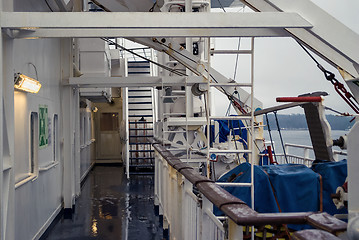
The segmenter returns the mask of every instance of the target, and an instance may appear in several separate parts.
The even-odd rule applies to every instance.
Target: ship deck
[[[42,239],[55,240],[65,239],[69,240],[98,239],[104,240],[119,239],[162,239],[163,234],[158,215],[155,214],[154,199],[154,174],[134,174],[127,180],[122,166],[95,166],[83,183],[82,188],[81,195],[77,198],[75,212],[69,217],[64,214],[60,215],[57,222],[50,228]]]

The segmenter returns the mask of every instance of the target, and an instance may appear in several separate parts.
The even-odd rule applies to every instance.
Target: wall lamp
[[[41,84],[36,80],[23,74],[19,73],[15,74],[14,84],[14,88],[24,91],[32,93],[38,93],[41,87]]]

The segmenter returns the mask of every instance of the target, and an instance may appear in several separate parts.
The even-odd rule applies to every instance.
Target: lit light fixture
[[[14,87],[17,89],[28,92],[33,93],[38,93],[41,87],[41,84],[36,80],[23,74],[19,73],[18,73],[16,74],[15,75],[15,82]]]

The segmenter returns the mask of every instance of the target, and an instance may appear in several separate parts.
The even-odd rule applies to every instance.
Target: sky
[[[330,95],[325,98],[324,104],[329,107],[339,111],[353,113],[353,112],[335,91],[331,83],[326,80],[322,72],[317,68],[315,63],[310,58],[292,38],[256,38],[255,43],[255,62],[254,89],[256,98],[263,102],[264,107],[269,107],[279,105],[275,102],[276,97],[285,96],[296,96],[305,93],[319,91],[325,91]],[[357,33],[359,33],[359,1],[355,0],[311,0],[316,4]],[[215,55],[211,60],[212,67],[226,76],[233,79],[236,59],[236,55]],[[236,82],[247,82],[250,76],[248,68],[250,59],[241,55],[239,59],[236,77]],[[218,38],[214,40],[215,49],[237,49],[238,43],[238,38]],[[215,94],[215,115],[225,115],[228,105],[228,100],[219,92]],[[343,83],[344,81],[337,70],[320,59],[318,56],[314,55],[317,60],[327,69],[335,74],[337,79]],[[279,112],[283,114],[303,113],[302,108],[299,107]],[[241,39],[241,49],[246,49],[249,45],[248,39]],[[226,9],[226,11],[243,11],[238,9]],[[247,7],[245,11],[251,11]]]

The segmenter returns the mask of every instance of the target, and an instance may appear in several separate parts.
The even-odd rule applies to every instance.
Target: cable
[[[277,130],[278,130],[282,146],[284,155],[285,157],[286,163],[288,164],[287,156],[284,145],[281,132],[280,129],[279,123],[277,115],[277,112],[276,111],[272,112],[274,113],[277,126]]]
[[[37,81],[38,79],[39,81],[37,69],[35,65],[33,63],[29,62],[28,64],[33,66],[35,71]]]
[[[221,8],[225,13],[226,11],[223,6],[221,2],[221,0],[217,0]]]
[[[325,109],[328,110],[329,110],[340,115],[345,116],[354,116],[348,113],[343,113],[333,109],[329,107],[325,106]]]
[[[239,55],[237,52],[236,58],[235,69],[233,79],[234,81],[236,78],[237,69],[238,65]],[[240,49],[240,45],[241,39],[239,36],[238,41],[238,45],[237,50],[239,51]]]
[[[134,53],[120,45],[112,41],[108,40],[105,39],[107,38],[101,38],[102,40],[113,43],[120,48],[133,54],[152,63],[178,75],[183,76],[187,76],[187,75],[180,72],[178,74],[178,71],[153,61],[143,57],[140,55]],[[237,103],[233,105],[238,108],[242,113],[247,113],[235,100],[233,97],[228,97],[230,96],[228,92],[222,87],[220,87],[223,92],[228,98],[231,102],[235,103]],[[196,61],[167,45],[159,41],[155,38],[154,41],[181,55],[182,56],[195,63],[197,63]],[[92,2],[103,9],[108,12],[112,12],[111,11],[100,4],[95,0],[92,0]],[[210,74],[210,77],[217,83],[219,82]],[[224,11],[225,12],[226,12],[221,3],[220,0],[218,0],[219,3]],[[156,1],[150,10],[154,7],[157,2],[158,1]],[[184,66],[190,69],[191,70],[188,66]],[[204,70],[208,73],[207,69]],[[198,75],[197,73],[192,70],[192,71]]]
[[[132,54],[149,62],[161,67],[166,70],[170,72],[174,73],[180,76],[187,76],[187,75],[183,73],[178,71],[178,70],[170,68],[164,65],[158,63],[154,61],[140,55],[131,50],[126,48],[111,40],[106,38],[100,38],[103,40],[109,43],[113,44],[122,49],[126,51],[131,53]]]
[[[230,124],[232,132],[233,135],[232,135],[235,146],[235,149],[238,150],[237,142],[235,138],[235,131],[233,125],[233,121],[231,120],[227,120],[230,121]],[[240,162],[240,158],[239,153],[235,154],[237,155],[237,159],[238,159],[237,163],[239,164]],[[240,126],[239,124],[239,128],[240,130]]]
[[[91,2],[98,6],[98,7],[102,9],[106,12],[111,12],[111,10],[110,10],[98,2],[96,1],[98,0],[91,0]]]
[[[357,101],[351,93],[347,91],[343,84],[338,81],[335,77],[335,74],[325,69],[314,57],[297,39],[297,42],[302,48],[311,58],[317,65],[317,66],[323,73],[326,79],[332,83],[336,92],[340,95],[345,102],[358,114],[359,114],[359,106]]]
[[[247,113],[243,108],[236,100],[233,95],[235,92],[232,94],[230,94],[221,86],[219,87],[222,91],[233,104],[234,107],[237,107],[242,114],[246,114]],[[211,78],[212,78],[214,82],[218,83],[218,81],[214,78],[212,74],[209,74]],[[207,71],[209,70],[205,69],[206,72],[209,72]]]
[[[230,112],[230,108],[232,104],[230,101],[227,109],[227,110],[225,114],[225,116],[229,116]]]
[[[297,42],[301,47],[309,56],[317,65],[317,66],[320,65],[320,64],[308,50],[304,47],[302,43],[301,43],[297,40],[296,39]]]
[[[234,98],[231,93],[231,95],[221,86],[219,87],[222,91],[233,104],[234,106],[238,108],[241,113],[245,114],[247,113]],[[172,47],[165,44],[161,42],[156,39],[154,39],[154,41],[166,47],[170,50],[175,52],[187,59],[197,64],[197,62],[193,59],[174,49]],[[209,75],[212,79],[214,82],[218,83],[218,82],[211,73]],[[195,72],[192,68],[192,73],[193,72],[197,75],[199,75],[199,73]],[[185,66],[182,62],[181,64],[183,65],[191,70],[191,69],[189,66]],[[210,72],[205,68],[204,70],[208,73]],[[173,56],[172,56],[172,57],[176,58]]]
[[[272,138],[270,125],[269,120],[266,112],[265,117],[266,115],[266,120],[269,134],[272,148],[273,149],[273,153],[275,158],[275,162],[277,162],[276,153],[273,142]]]
[[[162,42],[157,40],[157,37],[156,39],[155,37],[154,42],[160,43],[159,44],[164,46],[168,48],[168,49],[173,51],[186,58],[191,61],[195,63],[197,63],[195,60],[185,55],[177,50],[173,49],[171,46],[164,44],[166,43],[162,43]]]
[[[52,13],[53,12],[54,12],[50,5],[49,4],[47,0],[44,0],[46,4]]]
[[[155,5],[156,7],[157,1],[158,0],[156,0],[153,5],[149,10],[149,12],[153,12],[154,10]]]

